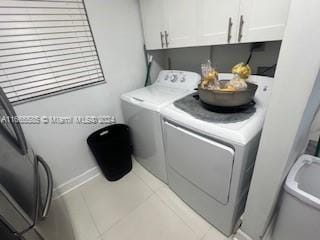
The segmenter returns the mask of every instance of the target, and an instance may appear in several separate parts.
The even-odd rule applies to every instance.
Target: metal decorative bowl
[[[198,87],[198,91],[199,95],[201,101],[205,103],[213,106],[226,107],[235,107],[244,105],[250,103],[253,99],[255,95],[255,93],[258,87],[258,85],[248,82],[247,83],[248,86],[247,89],[235,91],[229,91],[213,90],[203,89],[200,84]],[[220,83],[225,84],[229,81],[227,80],[220,80]]]

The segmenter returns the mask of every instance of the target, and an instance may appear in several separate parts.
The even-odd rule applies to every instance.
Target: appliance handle
[[[228,29],[227,42],[230,43],[232,38],[232,33],[231,35],[233,23],[232,20],[232,19],[233,18],[229,17],[228,24]]]
[[[165,44],[163,40],[164,36],[165,35],[161,32],[160,32],[161,46],[161,48],[164,48]]]
[[[144,101],[145,100],[135,97],[131,97],[131,102],[138,103],[143,103]]]
[[[28,147],[27,149],[27,144],[20,124],[19,121],[15,120],[15,119],[17,116],[13,108],[13,107],[9,101],[1,87],[0,88],[0,101],[9,117],[13,128],[16,135],[17,139],[18,146],[22,154],[24,155],[27,153]]]
[[[241,14],[239,27],[238,38],[238,42],[241,42],[243,35],[243,27],[245,22],[244,21],[244,16],[242,15]]]
[[[165,40],[166,48],[168,48],[169,44],[168,36],[169,36],[168,32],[166,30],[165,33]]]
[[[47,181],[48,187],[45,204],[41,214],[40,215],[41,218],[46,218],[48,215],[49,210],[51,205],[53,192],[53,178],[52,173],[48,164],[44,161],[42,157],[37,155],[37,161],[43,166],[45,171],[47,175]]]

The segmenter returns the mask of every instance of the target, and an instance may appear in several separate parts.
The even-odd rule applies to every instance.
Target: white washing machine
[[[135,159],[154,175],[167,184],[167,180],[166,163],[165,161],[160,114],[160,110],[165,106],[180,98],[192,93],[197,86],[201,78],[199,74],[191,72],[177,71],[161,71],[155,83],[150,86],[126,93],[121,96],[121,101],[122,109],[125,121],[131,128]]]
[[[165,151],[165,156],[167,161],[168,183],[171,189],[175,192],[196,211],[226,235],[230,236],[238,225],[240,217],[244,210],[246,200],[262,129],[273,79],[267,77],[251,76],[251,81],[259,85],[255,98],[256,105],[241,113],[234,113],[222,114],[209,112],[202,107],[192,96],[188,96],[169,105],[161,110]],[[221,74],[220,79],[230,79],[232,74]]]

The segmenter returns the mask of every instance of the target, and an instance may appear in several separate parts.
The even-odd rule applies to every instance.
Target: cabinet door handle
[[[164,35],[161,31],[160,33],[161,43],[161,47],[164,48],[164,44],[165,45],[163,40],[164,36]]]
[[[228,32],[227,41],[229,44],[232,38],[231,32],[232,30],[233,22],[232,24],[232,19],[230,16],[228,23]]]
[[[238,42],[241,42],[241,40],[243,36],[242,32],[243,32],[244,19],[243,15],[241,15],[240,20],[239,30],[238,37]]]
[[[165,31],[165,39],[167,49],[169,45],[168,37],[168,33],[169,32]]]

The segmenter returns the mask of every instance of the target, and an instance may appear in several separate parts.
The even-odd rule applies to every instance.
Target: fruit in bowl
[[[232,74],[233,72],[234,76],[230,81],[227,86],[231,86],[237,90],[243,90],[247,88],[248,86],[246,82],[246,81],[249,77],[251,75],[252,71],[249,65],[242,62],[233,67],[232,70]]]
[[[233,74],[237,74],[241,79],[248,79],[252,72],[252,71],[249,65],[242,62],[236,65],[232,68],[232,72]]]
[[[209,61],[205,64],[202,64],[201,66],[202,72],[202,76],[201,87],[204,88],[211,89],[215,89],[219,88],[219,83],[218,78],[219,80],[218,72],[212,66],[212,64],[210,60],[207,60]]]

